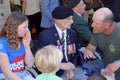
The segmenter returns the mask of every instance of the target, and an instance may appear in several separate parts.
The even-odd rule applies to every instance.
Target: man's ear
[[[107,30],[111,25],[111,23],[107,22],[105,24]]]

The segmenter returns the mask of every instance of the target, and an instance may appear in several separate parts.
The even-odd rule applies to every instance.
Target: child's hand
[[[22,41],[25,48],[30,47],[31,36],[30,31],[27,31],[25,36],[24,36]]]

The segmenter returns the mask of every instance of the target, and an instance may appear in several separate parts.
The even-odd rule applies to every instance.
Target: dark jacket
[[[60,42],[59,34],[58,33],[55,27],[56,26],[54,26],[50,28],[45,31],[44,31],[39,34],[40,48],[41,48],[47,45],[51,44],[57,46],[59,46],[58,41]],[[75,31],[71,29],[67,29],[67,38],[66,36],[67,44],[67,49],[68,47],[69,46],[75,44],[75,45],[79,44],[77,42],[77,35]],[[71,62],[76,65],[76,61],[77,63],[76,59],[77,61],[76,54],[67,54],[68,58],[68,61]],[[63,58],[62,62],[67,62],[65,58],[64,51],[63,53]],[[61,76],[63,73],[64,72],[60,70],[57,74],[59,75],[57,76]],[[67,50],[68,52],[68,49]]]

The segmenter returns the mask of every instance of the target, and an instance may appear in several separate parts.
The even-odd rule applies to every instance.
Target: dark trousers
[[[42,31],[42,30],[40,26],[41,20],[41,12],[38,12],[32,15],[27,15],[27,16],[29,20],[29,29],[31,32],[32,34],[32,27],[35,26],[36,28],[37,34],[40,34],[38,33]]]

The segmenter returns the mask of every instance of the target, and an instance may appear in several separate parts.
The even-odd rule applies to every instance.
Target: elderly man
[[[73,17],[73,21],[72,28],[75,29],[79,36],[79,41],[82,42],[80,41],[84,42],[83,45],[84,46],[86,46],[87,42],[88,44],[91,38],[92,34],[92,33],[90,29],[90,25],[89,27],[88,24],[84,18],[82,16],[85,11],[85,6],[86,6],[83,0],[69,0],[68,5],[69,7],[73,9],[74,12]]]
[[[96,49],[96,47],[100,47],[98,48],[102,51],[103,55],[103,61],[105,69],[104,74],[108,74],[109,75],[113,73],[115,73],[115,80],[120,80],[120,42],[119,44],[120,38],[120,24],[113,21],[114,19],[113,13],[107,8],[104,7],[99,9],[94,13],[92,20],[93,20],[92,26],[93,28],[93,33],[94,33],[91,40],[89,44],[86,48],[84,52],[84,56],[85,60],[87,58],[91,58],[95,59],[97,57],[94,54],[94,53]],[[99,65],[99,63],[96,64]]]
[[[51,44],[55,45],[55,46],[63,51],[63,58],[62,62],[60,66],[60,70],[57,73],[57,75],[61,76],[63,79],[64,80],[72,79],[73,80],[86,80],[87,78],[83,73],[82,69],[80,68],[76,68],[76,61],[77,57],[76,59],[77,39],[77,35],[74,30],[70,29],[71,27],[71,23],[72,25],[73,21],[72,17],[73,13],[72,9],[66,6],[58,6],[60,7],[56,7],[52,13],[52,15],[54,18],[55,22],[54,26],[53,26],[49,29],[48,29],[45,31],[39,34],[41,35],[39,35],[40,41],[40,47],[41,47]],[[79,77],[78,75],[79,73]]]

